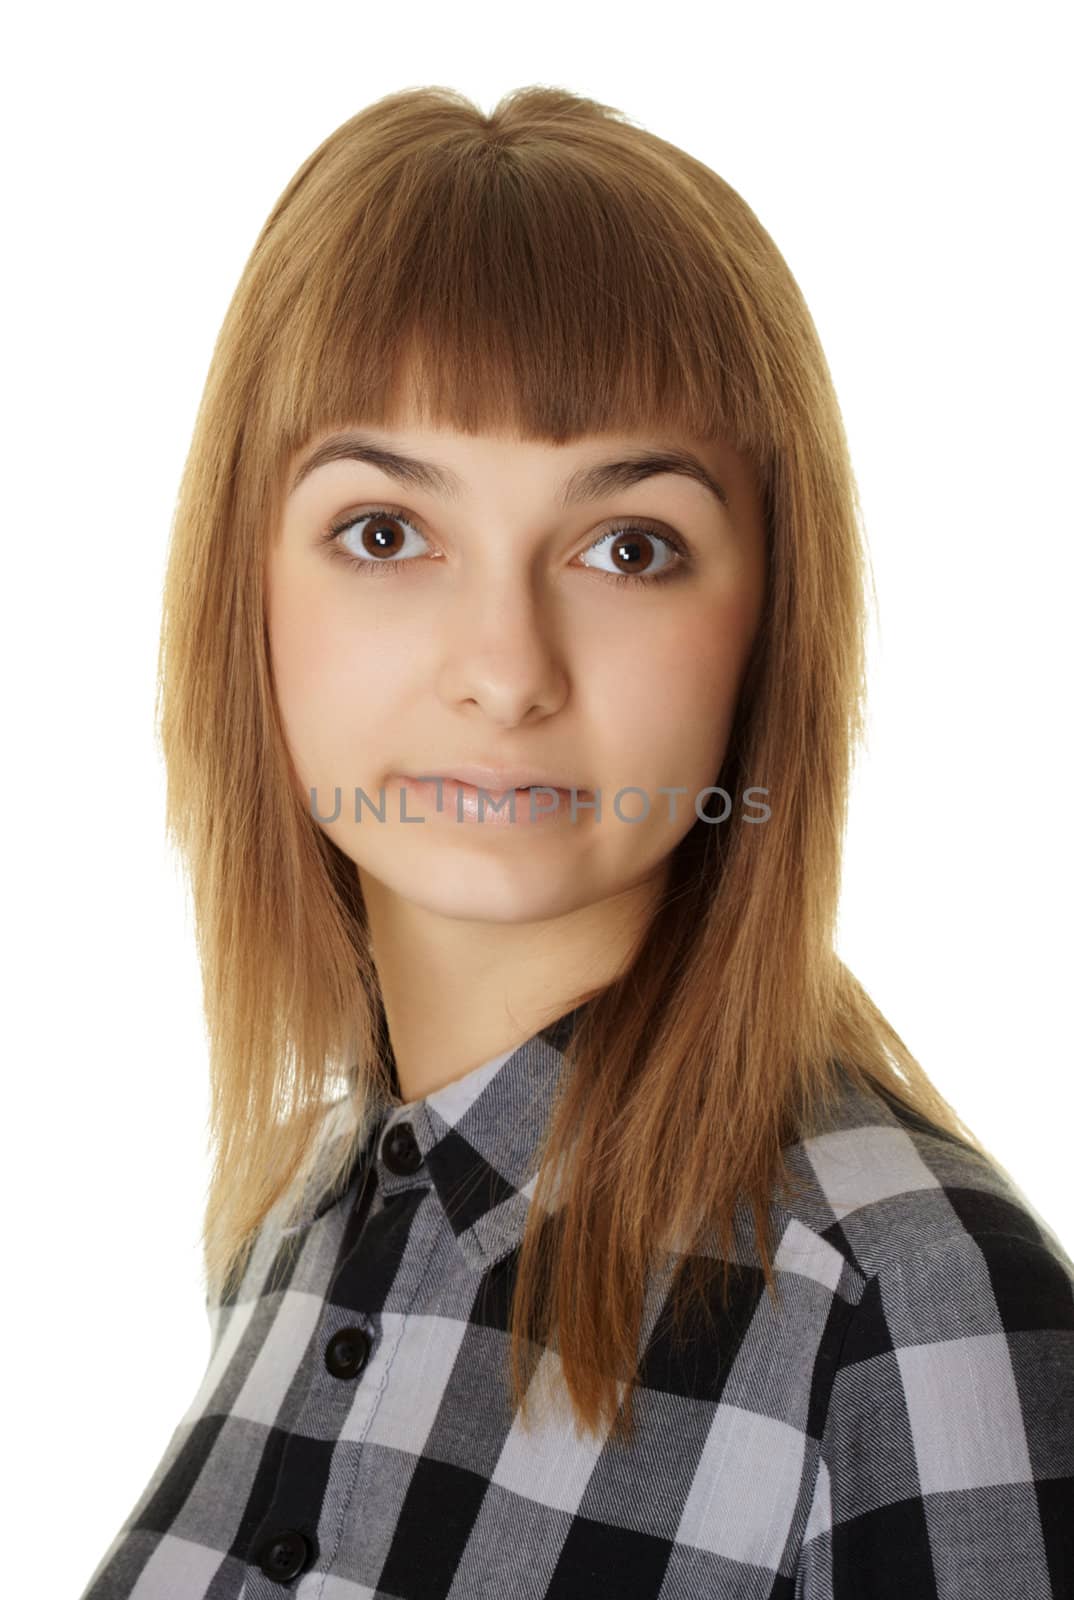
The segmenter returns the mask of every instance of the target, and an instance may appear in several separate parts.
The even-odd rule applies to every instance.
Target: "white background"
[[[7,1438],[21,1493],[5,1571],[9,1593],[75,1597],[140,1492],[199,1382],[208,1351],[197,1240],[207,1177],[207,1076],[199,977],[184,884],[163,840],[163,774],[151,722],[168,522],[214,337],[258,228],[294,169],[334,127],[385,92],[428,83],[461,88],[487,111],[509,87],[552,82],[610,103],[709,164],[743,194],[775,239],[805,292],[833,369],[863,496],[881,620],[871,648],[871,734],[854,790],[839,950],[941,1088],[1072,1249],[1074,1198],[1069,1178],[1069,789],[1070,436],[1069,67],[1058,6],[707,4],[700,7],[434,7],[22,7],[9,28],[4,143],[10,233],[3,254],[6,442],[2,623],[5,747]]]

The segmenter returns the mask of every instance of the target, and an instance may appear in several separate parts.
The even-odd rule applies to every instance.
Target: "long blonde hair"
[[[202,1235],[209,1292],[223,1296],[241,1275],[255,1233],[274,1205],[294,1216],[327,1107],[343,1096],[355,1111],[353,1138],[342,1141],[329,1185],[351,1164],[374,1092],[390,1092],[385,1022],[355,865],[315,823],[295,776],[275,703],[264,603],[265,557],[281,516],[286,464],[316,431],[357,421],[392,427],[404,362],[419,375],[429,416],[463,432],[505,428],[553,444],[602,430],[668,425],[729,442],[753,461],[765,508],[768,583],[764,610],[719,782],[732,795],[763,784],[773,813],[765,825],[697,823],[675,849],[667,891],[626,973],[587,1002],[543,1149],[512,1297],[511,1384],[524,1423],[540,1346],[554,1343],[579,1427],[633,1426],[631,1405],[646,1282],[663,1238],[677,1240],[676,1315],[703,1299],[707,1272],[718,1260],[726,1295],[736,1206],[748,1207],[767,1286],[774,1291],[768,1205],[788,1179],[783,1148],[821,1119],[837,1095],[837,1068],[985,1153],[833,949],[848,785],[863,718],[866,564],[858,497],[831,375],[800,289],[772,240],[740,196],[707,166],[604,105],[553,86],[507,93],[489,116],[456,91],[435,86],[390,94],[344,123],[299,167],[264,223],[218,335],[180,487],[165,587],[158,707],[168,786],[168,828],[190,870],[210,1039],[212,1172]],[[706,1235],[720,1248],[690,1251]]]

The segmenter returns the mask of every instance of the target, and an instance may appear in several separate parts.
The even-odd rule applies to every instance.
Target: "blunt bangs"
[[[713,242],[725,220],[681,173],[642,156],[615,181],[580,155],[567,166],[538,140],[505,132],[493,142],[458,126],[432,159],[408,166],[405,149],[360,176],[330,153],[284,196],[262,233],[248,270],[262,278],[254,300],[261,349],[253,404],[257,428],[289,455],[320,431],[359,422],[390,430],[404,407],[415,407],[426,422],[468,433],[503,433],[555,444],[597,433],[679,431],[696,439],[719,438],[762,467],[774,452],[780,403],[756,307],[738,283],[733,263],[742,239],[724,256]]]

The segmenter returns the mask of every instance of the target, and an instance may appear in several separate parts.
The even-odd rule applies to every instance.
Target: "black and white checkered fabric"
[[[521,1432],[509,1404],[505,1347],[511,1290],[533,1182],[525,1181],[560,1073],[572,1015],[521,1045],[414,1103],[384,1105],[344,1193],[314,1196],[288,1256],[270,1215],[235,1297],[210,1309],[211,1353],[204,1379],[144,1492],[98,1565],[82,1598],[89,1600],[529,1600],[1055,1600],[1074,1596],[1074,1267],[1056,1237],[1004,1174],[963,1146],[849,1084],[830,1127],[790,1148],[790,1166],[808,1185],[791,1210],[773,1204],[781,1310],[775,1310],[746,1230],[734,1270],[735,1298],[705,1345],[670,1343],[661,1286],[648,1294],[634,1444],[579,1438],[567,1420]],[[343,1100],[326,1118],[326,1141],[340,1135]]]

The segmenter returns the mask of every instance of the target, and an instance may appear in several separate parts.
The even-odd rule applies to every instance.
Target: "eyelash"
[[[362,521],[385,516],[400,521],[425,536],[416,519],[399,507],[381,506],[357,513],[351,512],[328,527],[320,537],[330,556],[344,561],[351,569],[370,570],[378,576],[385,575],[411,564],[409,560],[364,560],[353,555],[340,542],[341,535]],[[598,576],[618,584],[649,586],[683,575],[693,563],[689,549],[677,535],[646,526],[644,518],[637,521],[616,525],[594,541],[594,545],[607,542],[618,536],[639,532],[666,544],[681,558],[651,577],[636,574],[610,573],[595,569]]]

